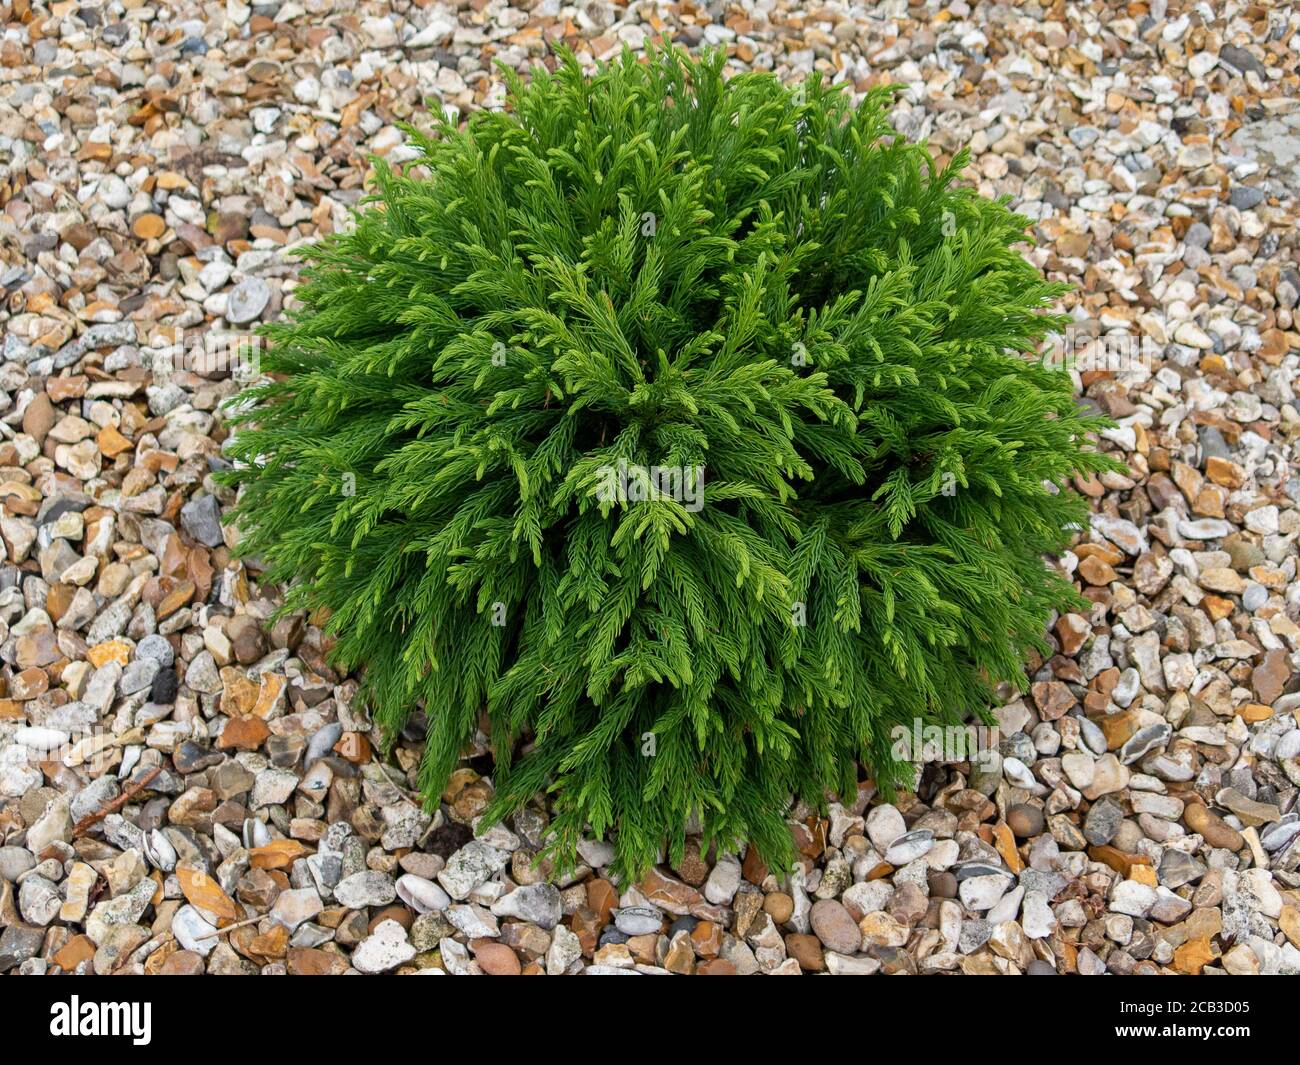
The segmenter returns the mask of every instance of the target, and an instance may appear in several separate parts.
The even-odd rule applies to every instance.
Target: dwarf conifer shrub
[[[1068,375],[1044,366],[1034,349],[1062,321],[1046,312],[1063,287],[1048,283],[1017,251],[1027,220],[955,183],[966,154],[939,170],[924,147],[895,136],[886,119],[890,90],[874,90],[859,103],[815,78],[795,92],[765,74],[723,79],[721,55],[697,60],[667,48],[641,62],[628,55],[585,78],[573,57],[510,87],[507,109],[411,136],[421,155],[400,174],[377,163],[377,193],[354,227],[312,248],[298,311],[269,331],[268,382],[245,394],[231,445],[243,549],[287,587],[285,610],[326,608],[340,664],[361,668],[374,717],[393,736],[418,709],[428,721],[421,785],[434,802],[485,714],[495,755],[493,819],[551,791],[554,857],[569,860],[582,834],[614,832],[621,872],[638,875],[664,846],[678,854],[691,824],[724,845],[750,840],[772,864],[790,859],[789,801],[853,794],[861,767],[886,788],[914,781],[894,731],[985,713],[995,683],[1019,680],[1052,612],[1079,602],[1071,586],[1044,566],[1086,514],[1067,478],[1112,467],[1085,440],[1101,424],[1075,406]]]

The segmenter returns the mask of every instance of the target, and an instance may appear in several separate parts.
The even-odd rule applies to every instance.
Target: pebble
[[[343,878],[333,888],[334,898],[342,905],[352,909],[363,909],[370,906],[386,906],[396,898],[396,889],[392,877],[385,873],[371,870],[364,870]]]
[[[1102,846],[1110,844],[1117,834],[1123,821],[1123,811],[1119,804],[1108,798],[1091,805],[1086,816],[1083,828],[1083,833],[1088,843],[1094,846]]]
[[[179,908],[173,917],[170,927],[172,934],[183,949],[205,957],[209,956],[219,944],[216,927],[203,917],[193,905],[186,905]]]
[[[1009,808],[1007,814],[1007,824],[1015,835],[1022,839],[1033,837],[1041,834],[1045,825],[1045,820],[1042,809],[1036,806],[1022,803]]]
[[[812,931],[827,950],[846,955],[855,954],[862,942],[862,935],[856,922],[842,903],[832,899],[822,899],[813,904],[810,916]]]
[[[518,887],[492,904],[491,910],[494,915],[501,917],[511,917],[530,922],[549,931],[559,923],[563,913],[563,905],[560,890],[552,884],[540,883]]]
[[[395,895],[419,914],[444,911],[450,904],[450,896],[436,883],[423,877],[407,873],[398,878],[395,884]],[[337,886],[334,894],[338,897]]]
[[[906,832],[906,825],[900,812],[891,805],[883,805],[872,808],[866,819],[866,830],[873,846],[879,851],[884,852],[901,836]]]
[[[705,898],[711,903],[720,905],[730,903],[739,887],[742,874],[740,862],[730,857],[720,857],[708,875],[703,890]]]
[[[270,303],[271,291],[269,284],[262,278],[252,277],[241,281],[228,295],[226,311],[226,319],[233,324],[244,325],[257,321],[263,314]]]
[[[974,912],[985,912],[993,908],[1002,898],[1011,884],[1010,878],[1000,873],[995,873],[990,875],[981,875],[967,878],[959,882],[958,895],[963,905]]]
[[[892,865],[903,866],[922,857],[930,851],[934,844],[933,833],[928,829],[921,829],[901,835],[892,842],[884,855],[885,861]]]
[[[472,891],[505,866],[508,857],[505,853],[478,841],[472,841],[454,853],[438,876],[437,880],[453,899],[461,900],[467,898]]]
[[[632,906],[617,910],[614,915],[614,922],[618,930],[629,936],[643,935],[657,933],[663,923],[663,914],[652,906]]]
[[[1117,883],[1111,896],[1109,907],[1111,911],[1134,917],[1144,917],[1154,904],[1157,896],[1156,889],[1149,885],[1133,880],[1124,880]]]
[[[315,888],[301,888],[281,891],[270,911],[272,918],[289,929],[290,932],[296,931],[302,924],[315,918],[325,907]]]
[[[197,498],[186,504],[181,511],[181,520],[183,528],[197,541],[209,547],[219,546],[223,542],[219,514],[219,507],[215,496],[208,495]]]
[[[357,945],[351,956],[351,964],[358,972],[370,974],[388,972],[413,958],[416,952],[408,939],[406,929],[398,922],[392,919],[383,921]]]

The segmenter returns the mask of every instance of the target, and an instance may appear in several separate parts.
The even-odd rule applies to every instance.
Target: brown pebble
[[[57,420],[58,415],[48,395],[43,392],[36,394],[29,403],[23,415],[22,426],[23,432],[33,437],[39,446],[43,444],[47,435]]]
[[[753,846],[749,846],[742,867],[742,873],[746,881],[756,886],[760,886],[767,875],[768,871],[766,866],[759,856],[757,849]]]
[[[521,971],[521,963],[514,951],[504,944],[488,939],[479,939],[472,944],[477,962],[487,975],[519,975]]]
[[[161,975],[171,976],[188,975],[202,975],[204,971],[204,962],[202,956],[195,952],[186,950],[180,950],[170,955],[163,964],[160,971]]]
[[[1023,839],[1039,835],[1043,832],[1045,825],[1045,819],[1041,808],[1028,803],[1021,803],[1008,808],[1006,822],[1016,837]]]
[[[825,967],[824,956],[821,944],[816,936],[797,933],[791,933],[785,936],[785,943],[788,955],[795,958],[803,971],[814,972],[821,972]]]
[[[956,876],[949,871],[930,872],[928,882],[931,897],[949,899],[956,898],[958,887]]]
[[[369,921],[367,930],[368,934],[373,933],[380,923],[386,920],[395,920],[409,932],[414,920],[414,914],[403,906],[393,904],[379,909]]]
[[[1241,834],[1230,826],[1218,815],[1199,802],[1191,802],[1184,808],[1183,819],[1188,828],[1201,835],[1210,846],[1236,851],[1244,847],[1244,840]]]
[[[250,665],[258,661],[265,654],[266,645],[261,622],[250,615],[237,615],[230,620],[226,628],[226,635],[230,640],[237,661],[244,665]]]
[[[160,238],[165,232],[167,227],[163,218],[157,214],[147,213],[136,218],[132,224],[132,232],[136,237],[146,240]]]
[[[793,913],[794,907],[793,899],[789,895],[782,892],[774,892],[765,896],[763,906],[764,911],[768,913],[775,924],[781,925],[789,921]]]

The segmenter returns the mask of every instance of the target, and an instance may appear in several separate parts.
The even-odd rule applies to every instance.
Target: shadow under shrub
[[[1102,423],[1076,407],[1068,374],[1045,368],[1033,350],[1062,320],[1045,312],[1064,288],[1048,283],[1015,249],[1028,221],[954,183],[966,155],[938,173],[925,149],[892,135],[889,89],[874,90],[859,104],[815,79],[796,92],[759,73],[722,80],[720,54],[698,60],[664,49],[640,63],[628,55],[586,79],[572,58],[511,88],[507,109],[411,138],[422,154],[400,175],[377,163],[377,201],[358,215],[355,229],[312,248],[299,311],[271,329],[263,368],[275,376],[243,396],[231,442],[243,550],[288,587],[284,610],[327,608],[339,663],[361,668],[375,719],[393,736],[417,708],[429,722],[420,785],[434,802],[486,709],[496,761],[494,819],[551,790],[555,859],[569,861],[584,831],[615,832],[620,873],[639,875],[664,847],[679,854],[689,823],[725,846],[750,839],[774,868],[791,860],[788,800],[853,794],[861,763],[884,788],[911,784],[914,770],[891,751],[893,728],[984,716],[995,682],[1023,680],[1023,658],[1042,642],[1050,612],[1080,602],[1070,585],[1044,568],[1087,512],[1066,485],[1071,474],[1115,468],[1084,439]]]

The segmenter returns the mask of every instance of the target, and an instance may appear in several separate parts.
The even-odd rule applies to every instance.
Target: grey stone
[[[10,882],[16,881],[18,877],[30,870],[36,865],[36,859],[31,853],[22,847],[8,845],[0,847],[0,878]]]
[[[309,768],[317,761],[330,753],[342,735],[343,730],[341,722],[335,721],[321,727],[312,736],[307,745],[304,760],[304,767]]]
[[[35,956],[40,949],[44,940],[44,929],[18,924],[11,924],[0,933],[0,973],[4,973]]]
[[[1158,870],[1158,879],[1161,886],[1172,890],[1200,879],[1207,871],[1206,865],[1185,852],[1172,848],[1166,848],[1162,854]]]
[[[1244,47],[1231,44],[1226,44],[1221,47],[1218,58],[1221,63],[1226,63],[1240,73],[1254,73],[1262,79],[1267,79],[1267,68],[1254,54]]]
[[[493,914],[502,917],[513,917],[534,923],[547,930],[553,929],[562,917],[562,902],[559,889],[554,884],[540,883],[519,887],[495,902],[490,909]]]
[[[30,873],[23,879],[18,892],[18,906],[23,919],[31,925],[45,927],[56,917],[62,903],[57,886],[42,876]]]
[[[482,938],[497,938],[500,934],[498,922],[493,914],[484,907],[474,904],[459,903],[448,906],[444,914],[449,923],[470,940]]]
[[[1129,765],[1150,752],[1167,745],[1172,733],[1171,726],[1164,722],[1139,729],[1119,750],[1120,764]]]
[[[90,914],[86,924],[86,935],[99,946],[105,943],[116,928],[137,923],[148,907],[157,888],[153,880],[145,878],[124,894],[107,901],[99,902]]]
[[[1265,197],[1264,191],[1258,187],[1252,186],[1235,185],[1230,190],[1229,197],[1231,205],[1239,210],[1250,210],[1262,203]]]
[[[223,543],[219,504],[215,496],[206,495],[193,499],[181,508],[181,523],[186,532],[197,541],[209,547],[217,547]]]
[[[559,925],[554,930],[551,944],[546,953],[546,971],[549,976],[563,975],[582,957],[582,948],[578,938],[567,926]]]
[[[119,682],[119,689],[123,695],[131,695],[150,688],[154,678],[161,667],[159,663],[151,659],[136,659],[124,669]]]
[[[251,277],[242,281],[228,293],[226,319],[233,324],[241,325],[250,323],[260,318],[268,306],[271,296],[270,286],[264,279]]]
[[[994,927],[989,921],[981,919],[967,919],[962,922],[958,940],[958,949],[962,954],[969,955],[984,946],[990,938]]]
[[[129,320],[116,323],[108,323],[92,325],[80,336],[69,342],[59,349],[54,358],[54,367],[57,369],[72,365],[88,352],[104,348],[115,348],[135,342],[137,338],[135,322]]]
[[[1093,804],[1085,817],[1083,832],[1088,842],[1095,846],[1107,845],[1115,838],[1123,819],[1123,811],[1117,803],[1107,797]]]
[[[266,806],[282,804],[288,801],[299,781],[298,775],[288,770],[272,767],[257,773],[250,796],[250,807],[254,810],[260,809]]]
[[[150,634],[142,638],[135,647],[135,656],[137,660],[147,660],[156,662],[160,668],[164,668],[173,665],[175,656],[171,643],[165,637],[155,634]]]
[[[385,873],[374,870],[366,870],[351,875],[339,881],[333,890],[334,897],[342,905],[352,909],[362,909],[369,906],[383,906],[392,902],[396,897],[396,890],[392,877]]]
[[[453,899],[464,900],[476,888],[505,867],[509,859],[508,854],[474,839],[451,856],[446,866],[438,875],[438,881]]]
[[[630,936],[657,933],[664,920],[662,912],[652,906],[634,906],[619,909],[614,912],[614,924],[620,931]]]

